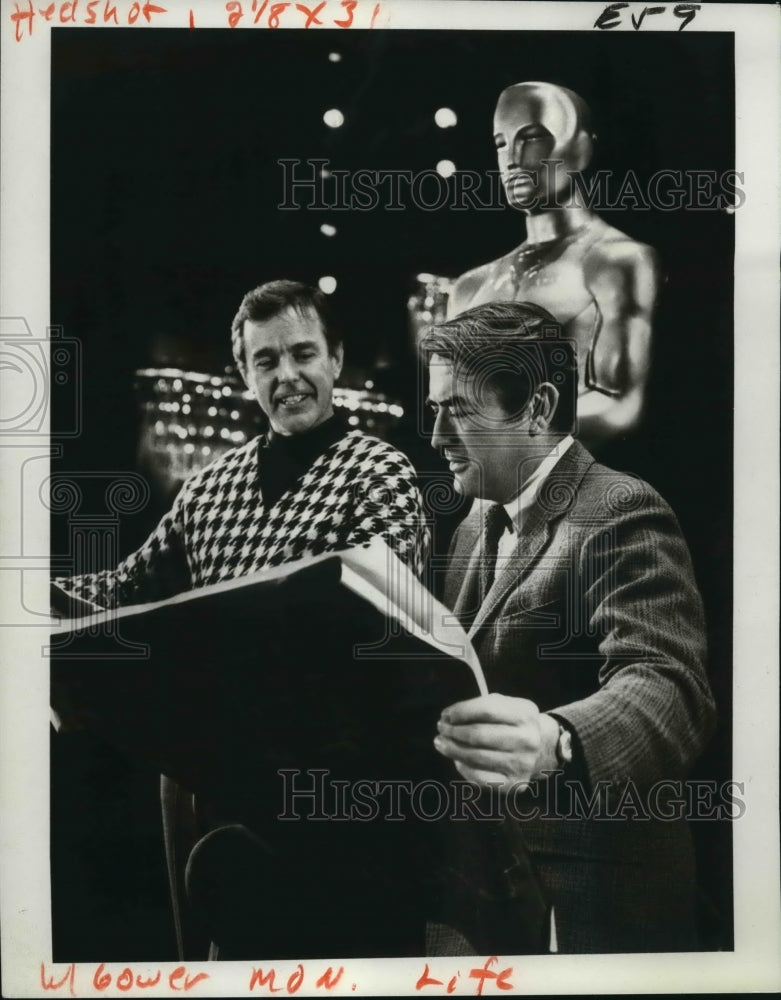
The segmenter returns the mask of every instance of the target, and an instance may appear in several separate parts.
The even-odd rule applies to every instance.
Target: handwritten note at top
[[[172,22],[181,16],[182,8],[178,1],[176,12],[148,0],[114,0],[63,0],[46,4],[36,3],[31,0],[15,0],[9,16],[14,28],[15,41],[20,42],[47,25],[114,26],[152,25],[159,27],[173,27]],[[358,0],[312,0],[306,4],[284,0],[280,3],[269,0],[229,0],[223,4],[224,25],[230,27],[300,27],[309,28],[318,26],[344,28],[357,27],[374,28],[382,9],[381,3]],[[195,13],[190,9],[188,23],[190,28],[197,27]]]
[[[27,0],[15,0],[10,15],[17,43],[46,25],[81,25],[116,26],[151,25],[171,28],[183,9],[177,0],[177,15],[150,0],[63,0],[42,4]],[[374,28],[382,9],[382,4],[371,0],[312,0],[308,3],[299,3],[292,0],[227,0],[223,6],[224,24],[230,27],[266,27],[272,29],[283,27]],[[659,15],[666,15],[681,31],[691,22],[701,8],[701,3],[684,3],[630,8],[630,2],[607,3],[592,27],[602,30],[631,26],[634,30],[640,30],[647,18],[658,21]],[[188,22],[190,28],[197,28],[195,13],[190,8]]]
[[[629,2],[615,2],[607,5],[592,26],[601,30],[609,30],[619,27],[631,27],[636,31],[641,29],[649,17],[659,23],[658,18],[666,14],[668,21],[672,19],[672,24],[677,25],[679,31],[684,29],[694,18],[702,5],[697,3],[686,3],[645,6],[635,4],[632,11],[626,10],[631,7]],[[671,24],[662,24],[664,28],[669,28]]]

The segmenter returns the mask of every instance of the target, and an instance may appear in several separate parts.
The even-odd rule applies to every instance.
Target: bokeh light
[[[437,110],[434,115],[435,123],[441,128],[445,129],[456,126],[458,121],[457,116],[453,110],[446,107],[444,107]]]
[[[439,175],[445,178],[450,177],[457,169],[453,161],[446,159],[442,159],[436,165],[436,170]]]

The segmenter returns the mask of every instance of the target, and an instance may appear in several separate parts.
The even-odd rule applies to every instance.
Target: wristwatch
[[[556,759],[560,767],[564,768],[572,762],[573,758],[572,733],[559,722],[559,735],[556,746]]]

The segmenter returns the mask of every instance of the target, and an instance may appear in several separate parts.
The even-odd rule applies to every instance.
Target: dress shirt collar
[[[542,485],[558,462],[574,442],[573,435],[568,435],[559,442],[553,448],[540,463],[525,483],[519,494],[514,497],[504,506],[511,523],[513,533],[517,533],[520,529],[522,517],[535,500]]]

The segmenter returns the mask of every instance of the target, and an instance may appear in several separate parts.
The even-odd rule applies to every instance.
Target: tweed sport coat
[[[573,771],[543,780],[513,802],[513,810],[543,885],[555,907],[559,949],[564,952],[659,951],[696,948],[693,852],[685,819],[670,818],[669,800],[710,736],[716,713],[705,670],[704,619],[690,558],[673,512],[646,482],[605,468],[576,441],[557,463],[524,518],[517,547],[505,565],[497,564],[495,580],[481,607],[478,595],[482,504],[476,504],[453,537],[445,583],[444,603],[471,626],[469,632],[491,691],[527,698],[559,718],[574,733],[578,760]],[[598,791],[602,805],[588,813]],[[577,776],[581,795],[572,795]]]

